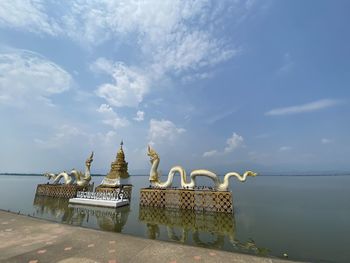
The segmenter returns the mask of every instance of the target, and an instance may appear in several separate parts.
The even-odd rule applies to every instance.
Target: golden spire
[[[111,165],[111,169],[107,176],[107,178],[111,179],[120,178],[125,178],[129,177],[128,171],[128,164],[125,160],[125,155],[123,149],[123,140],[121,140],[120,144],[120,148],[117,153],[116,159]]]

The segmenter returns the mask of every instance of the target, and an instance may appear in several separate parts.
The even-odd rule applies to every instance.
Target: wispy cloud
[[[240,49],[234,45],[234,41],[227,35],[218,33],[224,24],[224,19],[230,17],[231,22],[240,22],[256,6],[255,1],[248,0],[228,1],[210,1],[206,0],[190,1],[183,0],[163,1],[95,0],[88,1],[80,0],[72,0],[63,4],[58,1],[17,1],[3,0],[0,4],[0,27],[14,28],[25,31],[54,36],[64,36],[88,48],[92,48],[105,42],[117,39],[119,43],[127,43],[139,59],[132,64],[119,61],[108,62],[100,60],[95,63],[105,73],[112,77],[112,82],[99,85],[96,94],[105,99],[110,105],[118,107],[137,107],[151,87],[159,85],[165,79],[172,79],[175,75],[181,79],[192,80],[212,76],[212,67],[231,59],[239,53]],[[130,39],[136,40],[131,43]]]
[[[243,137],[235,133],[233,133],[231,137],[226,140],[226,147],[222,150],[224,151],[212,150],[208,151],[203,153],[203,157],[208,157],[220,155],[226,155],[232,152],[236,149],[242,146],[244,141]]]
[[[146,114],[142,111],[138,110],[135,117],[133,118],[134,120],[139,122],[144,120],[144,115]]]
[[[333,142],[333,140],[326,138],[322,138],[321,141],[322,144],[329,144]]]
[[[111,106],[107,104],[102,104],[96,111],[102,114],[104,118],[102,122],[107,125],[111,126],[115,129],[128,126],[130,123],[127,119],[123,117],[119,117],[117,113],[113,110]]]
[[[283,74],[291,71],[295,64],[295,63],[292,59],[292,58],[289,52],[288,52],[283,55],[283,65],[278,69],[278,73]]]
[[[279,151],[284,152],[292,150],[292,147],[288,146],[283,146],[279,148]]]
[[[203,157],[210,157],[218,155],[220,155],[220,153],[216,150],[211,150],[203,153]]]
[[[49,138],[45,140],[36,138],[34,141],[36,144],[43,148],[48,148],[46,149],[55,148],[60,148],[72,142],[73,139],[78,137],[81,136],[86,136],[86,133],[82,132],[79,128],[71,125],[65,124],[58,127],[56,128],[56,132]]]
[[[271,134],[269,133],[261,133],[263,134],[259,134],[254,137],[257,139],[263,139],[271,137]]]
[[[330,99],[322,99],[324,100],[320,100],[309,103],[287,107],[273,109],[265,113],[265,115],[270,116],[286,115],[303,113],[316,111],[331,107],[332,107],[339,104],[340,102],[341,101]]]
[[[55,35],[59,33],[63,32],[59,26],[58,23],[49,18],[47,14],[47,10],[44,4],[40,1],[30,1],[12,0],[8,1],[4,0],[5,1],[0,1],[0,27],[8,27],[42,34]]]
[[[29,103],[33,103],[33,99],[50,106],[54,106],[50,99],[51,96],[67,91],[72,87],[73,81],[71,75],[62,68],[56,64],[36,53],[24,50],[11,50],[11,52],[4,53],[0,53],[0,103],[5,103],[14,106],[21,106]]]
[[[105,27],[103,32],[107,31],[122,41],[125,37],[131,35],[139,40],[134,43],[140,60],[138,65],[127,65],[119,61],[106,63],[106,59],[100,59],[94,63],[112,77],[115,83],[107,83],[100,86],[96,93],[107,100],[109,104],[119,107],[123,106],[136,107],[142,102],[145,95],[150,91],[151,87],[159,85],[164,79],[172,79],[174,75],[187,80],[192,80],[209,77],[213,73],[208,73],[212,67],[230,59],[236,55],[238,51],[226,38],[215,33],[214,28],[201,26],[210,21],[214,23],[220,19],[220,8],[229,3],[216,4],[211,2],[212,9],[208,9],[208,2],[200,0],[196,2],[180,1],[145,1],[135,2],[125,1],[111,2],[104,6],[99,4],[91,6],[88,2],[84,4],[83,10],[92,16],[85,16],[82,27],[94,25],[88,32],[95,32],[101,30],[100,26]],[[96,25],[95,20],[104,22]],[[98,12],[92,12],[95,8]],[[143,64],[142,69],[139,64]],[[80,28],[77,33],[81,32]]]
[[[110,105],[118,107],[128,106],[131,107],[137,107],[142,100],[144,95],[148,92],[149,88],[149,80],[147,75],[140,71],[136,68],[128,67],[124,63],[118,62],[114,63],[105,59],[101,58],[95,62],[92,68],[95,70],[99,70],[106,73],[111,75],[114,79],[114,83],[107,83],[100,85],[96,91],[97,96],[105,99]]]
[[[212,124],[216,123],[216,122],[226,118],[233,114],[236,110],[234,109],[229,109],[231,110],[224,111],[212,116],[209,116],[206,121],[206,123],[211,125]]]
[[[117,138],[117,135],[115,131],[108,131],[105,133],[89,133],[85,131],[77,126],[72,125],[68,124],[63,124],[63,125],[56,127],[53,134],[46,137],[46,139],[35,138],[34,143],[41,148],[46,149],[68,149],[72,150],[81,149],[80,147],[87,147],[98,148],[101,144],[109,146],[115,142]]]
[[[178,128],[174,123],[169,120],[161,120],[151,119],[150,121],[150,125],[148,135],[149,140],[151,145],[158,144],[162,143],[166,141],[170,142],[174,140],[177,136],[187,131],[183,128]]]

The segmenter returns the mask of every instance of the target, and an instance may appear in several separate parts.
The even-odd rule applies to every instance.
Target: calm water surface
[[[148,176],[132,176],[127,182],[133,184],[131,206],[116,209],[98,208],[82,206],[71,206],[66,199],[35,197],[36,184],[46,183],[47,179],[39,176],[9,175],[0,175],[0,209],[11,211],[64,223],[109,231],[114,231],[147,238],[171,241],[223,250],[281,257],[286,252],[290,259],[318,262],[350,262],[350,176],[261,176],[250,178],[243,184],[231,179],[231,186],[234,202],[234,214],[210,213],[197,213],[159,209],[139,208],[139,188],[148,186]],[[204,178],[199,182],[203,185],[211,185],[209,179]],[[103,177],[93,177],[96,186],[100,183]],[[176,183],[180,184],[180,178],[175,178]]]

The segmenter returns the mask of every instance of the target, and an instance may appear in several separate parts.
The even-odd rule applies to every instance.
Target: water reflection
[[[259,254],[266,254],[270,251],[264,248],[257,247],[253,239],[242,242],[237,239],[235,235],[236,231],[236,226],[234,214],[228,213],[206,212],[202,212],[187,210],[179,210],[149,207],[140,207],[138,217],[140,222],[146,226],[146,233],[145,237],[152,239],[167,240],[204,247]],[[131,230],[124,230],[128,224],[134,220],[128,216],[131,212],[130,206],[121,207],[116,209],[110,208],[69,204],[69,199],[35,195],[33,204],[34,210],[33,216],[49,219],[62,223],[99,229],[116,232],[127,232]]]
[[[124,206],[116,209],[114,208],[101,207],[97,207],[78,205],[69,205],[69,208],[73,208],[75,213],[85,214],[89,217],[93,216],[96,218],[99,228],[108,231],[118,232],[122,232],[123,228],[127,222],[130,210],[130,206]]]
[[[340,242],[349,239],[350,233],[350,209],[349,205],[350,195],[349,187],[350,183],[350,176],[261,176],[242,184],[232,184],[231,189],[234,194],[235,217],[234,238],[238,241],[235,247],[226,236],[223,250],[253,253],[264,253],[262,246],[270,248],[272,256],[281,257],[286,252],[292,260],[315,261],[349,262],[350,254],[348,247],[349,242]],[[64,217],[65,209],[61,210],[63,214],[57,219],[50,214],[60,207],[51,208],[41,205],[33,206],[34,193],[38,184],[43,183],[43,176],[5,175],[0,175],[0,208],[4,210],[61,222],[62,218],[70,218],[71,214],[67,213]],[[146,221],[139,221],[139,190],[148,184],[149,176],[131,176],[128,182],[134,185],[132,200],[127,222],[122,228],[123,233],[147,238],[153,232],[156,238],[162,240],[169,240],[167,226],[159,224],[151,224],[155,229],[146,233]],[[83,219],[82,225],[89,228],[101,229],[95,216]],[[217,239],[210,233],[200,232],[199,238],[205,245]],[[179,241],[186,239],[182,227],[175,227],[174,232]],[[186,244],[195,245],[192,239],[192,233],[188,233]],[[95,185],[101,183],[102,177],[93,177]],[[341,241],[339,242],[324,242],[328,240]],[[203,180],[202,185],[207,184]]]
[[[257,247],[253,239],[243,242],[241,242],[235,238],[235,232],[236,228],[234,214],[228,213],[206,212],[202,212],[187,210],[179,210],[159,208],[149,207],[145,207],[139,206],[139,220],[145,224],[147,229],[147,237],[151,239],[160,239],[162,226],[166,228],[166,239],[182,243],[192,244],[203,247],[221,249],[225,249],[225,246],[230,245],[230,250],[238,250],[263,255],[265,255],[270,251],[265,248]]]
[[[35,210],[35,216],[43,217],[47,218],[51,218],[59,222],[70,224],[81,226],[86,216],[86,214],[74,213],[73,209],[68,208],[68,199],[64,198],[50,197],[46,196],[42,196],[36,195],[33,203]]]
[[[189,240],[189,236],[196,245],[208,247],[223,248],[225,241],[224,240],[227,236],[231,243],[235,243],[235,222],[233,214],[225,213],[216,213],[212,212],[210,213],[196,212],[189,210],[177,210],[163,209],[151,207],[139,207],[139,220],[145,223],[147,227],[147,232],[148,238],[155,239],[160,236],[160,225],[165,225],[168,237],[171,241],[177,241],[183,243],[187,243]],[[204,235],[203,240],[200,236]]]
[[[128,206],[121,207],[117,209],[114,208],[98,207],[79,205],[75,205],[69,204],[69,200],[65,198],[61,198],[35,195],[33,204],[35,209],[34,216],[53,219],[53,220],[64,223],[80,226],[86,226],[114,232],[122,232],[123,228],[127,222],[130,211],[130,207]]]

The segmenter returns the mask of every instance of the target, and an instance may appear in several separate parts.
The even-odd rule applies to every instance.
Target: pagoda
[[[111,179],[118,179],[123,178],[121,179],[127,178],[129,177],[128,168],[128,164],[125,160],[125,155],[123,149],[123,141],[121,141],[120,146],[120,148],[117,153],[116,159],[115,161],[111,163],[111,167],[110,171],[107,175],[106,178]]]
[[[100,185],[96,187],[95,192],[111,192],[120,191],[117,189],[123,189],[124,197],[130,199],[131,195],[132,185],[127,183],[121,183],[119,179],[124,179],[129,177],[128,168],[128,164],[125,160],[125,155],[123,149],[123,141],[120,142],[120,148],[117,153],[116,159],[111,164],[111,168],[109,172],[103,179]]]

